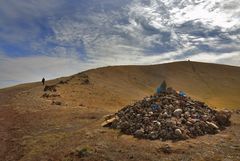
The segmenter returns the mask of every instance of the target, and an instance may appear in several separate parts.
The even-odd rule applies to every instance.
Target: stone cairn
[[[169,88],[164,92],[148,97],[131,105],[125,107],[114,115],[106,117],[103,126],[118,129],[125,134],[133,135],[134,137],[155,140],[155,139],[166,140],[182,140],[190,138],[193,138],[207,134],[215,134],[219,132],[225,128],[225,127],[230,125],[230,121],[231,113],[227,111],[217,111],[209,107],[202,102],[197,101],[193,100],[189,97],[181,95],[171,88]]]

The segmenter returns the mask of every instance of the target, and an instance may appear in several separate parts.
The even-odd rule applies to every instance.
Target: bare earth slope
[[[240,68],[236,67],[212,64],[191,62],[178,62],[166,64],[147,66],[130,66],[108,67],[91,70],[69,77],[61,78],[47,82],[47,85],[56,85],[56,92],[43,92],[44,87],[39,83],[26,84],[0,90],[0,160],[6,161],[23,160],[21,161],[30,160],[34,161],[41,160],[45,161],[67,160],[160,160],[240,160],[240,142],[240,115],[234,112],[232,116],[232,126],[217,135],[209,135],[190,140],[173,143],[168,141],[167,142],[143,140],[139,140],[119,133],[118,131],[106,129],[101,127],[104,115],[113,113],[120,109],[125,105],[132,103],[154,93],[157,86],[165,79],[167,84],[177,90],[183,90],[191,97],[205,102],[211,106],[221,109],[226,109],[233,110],[240,109]],[[170,147],[170,151],[163,150],[167,143]],[[42,97],[44,93],[46,97]]]
[[[240,68],[213,64],[186,62],[180,62],[176,63],[148,66],[131,66],[109,67],[92,70],[86,72],[89,77],[91,85],[79,89],[79,80],[80,75],[76,75],[72,80],[71,86],[66,86],[60,89],[68,95],[64,95],[68,101],[69,91],[73,97],[77,96],[79,102],[85,101],[89,104],[94,99],[93,107],[97,103],[101,105],[103,101],[103,105],[114,106],[113,108],[116,109],[116,104],[123,105],[135,99],[140,99],[143,97],[153,93],[158,85],[164,80],[166,80],[168,85],[178,90],[182,90],[192,97],[203,101],[212,106],[220,108],[234,108],[239,107],[240,101],[239,97],[240,95]],[[88,95],[90,99],[86,98]],[[79,101],[82,97],[83,100]]]

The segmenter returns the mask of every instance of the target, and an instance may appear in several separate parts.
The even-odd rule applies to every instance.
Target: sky
[[[240,66],[240,0],[183,0],[37,0],[0,0],[0,88],[27,82],[39,81],[44,77],[48,80],[53,78],[75,74],[88,69],[105,66],[114,65],[138,65],[157,64],[176,61],[187,60],[199,61],[231,65]]]

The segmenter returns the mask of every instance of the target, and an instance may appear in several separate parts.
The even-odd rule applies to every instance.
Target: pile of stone
[[[46,91],[55,92],[57,91],[56,87],[58,86],[54,85],[48,85],[50,86],[46,85],[44,88],[45,93]]]
[[[105,124],[102,126],[107,126],[111,128],[119,129],[126,134],[133,135],[138,138],[142,138],[154,140],[156,139],[165,140],[181,140],[195,137],[200,136],[207,134],[215,134],[219,132],[225,128],[225,127],[230,125],[230,121],[231,113],[227,111],[217,111],[209,107],[202,102],[197,101],[193,100],[189,97],[181,95],[171,88],[169,88],[164,92],[148,97],[131,105],[125,107],[113,116],[107,118]]]
[[[60,95],[58,94],[52,93],[54,94],[46,93],[45,93],[40,97],[45,98],[51,98],[60,97]]]
[[[62,80],[61,81],[60,80],[58,84],[68,84],[69,80],[64,80],[66,81]]]
[[[90,84],[89,76],[87,74],[84,74],[80,75],[79,81],[80,80],[81,81],[81,85],[86,85]]]

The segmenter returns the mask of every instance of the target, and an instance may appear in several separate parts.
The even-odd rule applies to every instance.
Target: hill
[[[48,87],[44,93],[44,86],[39,82],[20,85],[0,90],[0,146],[0,157],[4,160],[89,160],[156,160],[159,158],[173,160],[173,159],[198,160],[220,160],[230,156],[233,161],[240,157],[237,152],[239,149],[239,131],[240,121],[238,113],[234,112],[231,120],[234,124],[226,130],[214,136],[210,135],[177,143],[156,141],[139,140],[125,135],[121,135],[118,131],[102,128],[101,124],[105,115],[117,112],[124,106],[141,99],[154,93],[158,85],[165,79],[167,84],[177,90],[182,90],[189,96],[195,99],[206,102],[209,105],[218,109],[240,110],[240,68],[231,66],[193,62],[176,62],[173,63],[145,66],[123,66],[107,67],[89,70],[69,77],[60,78],[45,82]],[[166,143],[170,148],[170,154],[164,150]],[[50,92],[54,88],[57,92]]]
[[[149,95],[153,94],[162,81],[166,79],[167,85],[177,90],[185,91],[185,93],[195,99],[200,100],[214,107],[219,108],[233,109],[239,107],[240,103],[239,97],[240,95],[240,68],[236,67],[212,64],[192,62],[179,62],[174,63],[146,66],[126,66],[108,67],[92,70],[75,75],[71,77],[71,80],[68,84],[61,86],[59,90],[62,94],[65,102],[76,105],[79,103],[85,104],[89,106],[98,106],[116,109],[116,107],[120,107],[132,101],[137,100]],[[87,75],[90,82],[89,85],[85,86],[80,85],[83,73]]]

